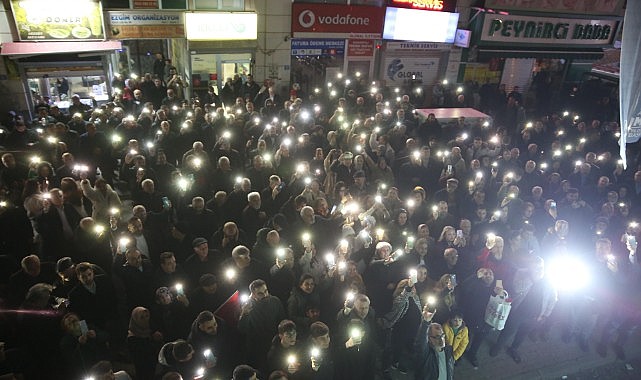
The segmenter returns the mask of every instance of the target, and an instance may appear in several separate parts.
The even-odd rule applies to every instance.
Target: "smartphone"
[[[452,174],[453,172],[453,166],[451,165],[447,165],[447,174]]]
[[[557,206],[556,202],[554,201],[553,200],[550,204],[550,208],[556,208]]]
[[[87,334],[89,330],[87,324],[85,320],[81,320],[80,322],[79,320],[81,335],[83,335]]]
[[[415,284],[418,282],[417,277],[417,272],[418,271],[414,270],[410,272],[410,274],[409,278],[412,283]]]
[[[463,238],[464,234],[463,236],[463,231],[459,229],[460,230],[456,230],[456,236],[459,238]]]
[[[451,279],[451,283],[453,287],[456,287],[457,285],[457,278],[456,274],[452,274],[450,277]]]
[[[281,182],[278,186],[278,190],[279,192],[283,190],[285,186],[285,183]]]
[[[631,246],[632,246],[636,245],[637,241],[636,242],[636,237],[634,235],[626,234],[627,243]]]
[[[503,288],[503,285],[502,280],[496,280],[496,287]]]
[[[171,204],[168,197],[164,196],[166,197],[162,197],[163,210],[164,209],[169,209],[171,206]]]

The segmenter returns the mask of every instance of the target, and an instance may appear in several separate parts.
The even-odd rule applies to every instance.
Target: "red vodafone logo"
[[[305,28],[309,28],[313,26],[315,24],[316,18],[315,14],[310,10],[308,9],[303,11],[299,14],[298,21],[301,26]]]
[[[385,12],[385,7],[359,6],[349,6],[329,4],[309,4],[293,3],[291,21],[293,37],[298,38],[310,38],[317,34],[324,34],[333,38],[368,38],[379,38],[382,34]]]

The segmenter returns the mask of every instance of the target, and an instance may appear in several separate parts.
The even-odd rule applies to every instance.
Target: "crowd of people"
[[[431,114],[423,121],[407,93],[359,78],[339,77],[303,96],[295,91],[283,102],[270,82],[260,88],[250,77],[219,96],[214,92],[185,101],[177,78],[160,98],[153,88],[164,84],[150,74],[116,91],[113,101],[92,109],[73,96],[69,115],[49,104],[40,104],[32,121],[14,115],[0,132],[2,153],[0,220],[1,288],[2,294],[0,372],[28,378],[161,379],[230,378],[239,379],[372,379],[412,371],[417,379],[452,379],[456,363],[466,357],[476,368],[489,358],[476,356],[481,345],[491,343],[490,357],[505,351],[517,363],[521,361],[519,347],[526,339],[551,340],[550,328],[559,328],[561,339],[607,355],[607,347],[624,359],[623,344],[640,317],[637,239],[640,235],[641,175],[633,156],[625,170],[618,154],[619,125],[611,120],[584,120],[570,109],[530,120],[519,109],[522,98],[518,91],[488,103],[495,119],[442,123]],[[489,297],[506,293],[512,309],[497,340],[486,339],[493,329],[485,320]],[[129,371],[113,371],[113,363],[129,365]]]

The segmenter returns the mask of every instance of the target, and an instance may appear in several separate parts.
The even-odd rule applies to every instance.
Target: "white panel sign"
[[[385,59],[385,67],[384,78],[387,84],[399,85],[412,80],[419,80],[424,84],[430,84],[434,82],[438,73],[439,63],[439,58],[411,57],[413,58],[389,58]]]
[[[253,40],[257,39],[257,13],[227,13],[223,12],[213,13],[185,13],[186,29],[186,35],[188,40]]]

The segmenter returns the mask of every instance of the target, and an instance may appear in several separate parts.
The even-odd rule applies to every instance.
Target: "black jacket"
[[[439,376],[438,357],[436,352],[429,343],[427,335],[430,322],[422,321],[417,334],[414,346],[415,360],[414,359],[415,369],[414,380],[438,380]],[[453,351],[451,346],[446,345],[444,349],[447,369],[447,379],[452,380],[454,371],[454,362]]]

